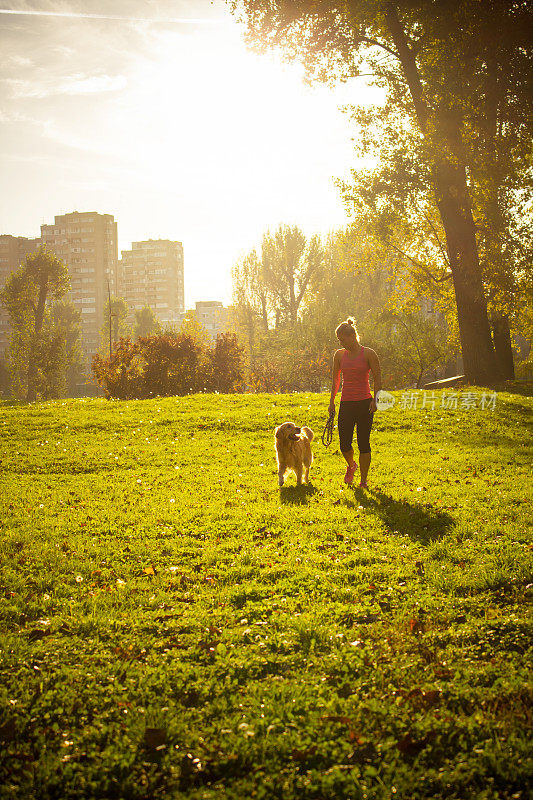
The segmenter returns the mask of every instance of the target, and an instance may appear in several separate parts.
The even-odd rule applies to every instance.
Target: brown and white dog
[[[302,476],[307,484],[309,478],[309,470],[313,460],[313,456],[310,444],[314,437],[313,431],[307,427],[297,427],[293,422],[286,422],[275,429],[275,446],[277,458],[279,486],[283,486],[285,473],[291,469],[296,475],[297,484],[302,485]]]

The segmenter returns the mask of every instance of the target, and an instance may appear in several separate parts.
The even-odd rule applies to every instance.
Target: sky
[[[347,177],[356,160],[353,147],[353,122],[339,109],[342,104],[364,102],[373,96],[361,78],[333,89],[303,83],[301,65],[282,62],[277,54],[258,55],[246,49],[242,29],[221,0],[0,0],[0,233],[32,237],[40,235],[40,224],[53,222],[54,215],[78,210],[113,214],[118,224],[119,253],[134,241],[160,237],[184,243],[186,308],[201,300],[231,301],[231,269],[236,260],[260,243],[263,232],[283,224],[298,224],[308,236],[341,227],[348,221],[333,177]]]

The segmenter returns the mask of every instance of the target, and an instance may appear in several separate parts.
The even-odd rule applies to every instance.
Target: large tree
[[[387,120],[389,131],[417,135],[416,158],[405,165],[397,148],[398,170],[385,171],[375,203],[399,202],[402,194],[430,192],[444,231],[446,254],[453,281],[465,371],[470,381],[482,384],[492,382],[501,374],[493,346],[474,215],[473,185],[477,174],[470,159],[471,141],[486,121],[480,106],[487,92],[490,54],[500,74],[520,76],[520,81],[500,81],[500,125],[510,124],[509,107],[523,128],[530,120],[530,105],[524,102],[524,77],[532,60],[526,32],[530,24],[526,0],[413,0],[404,3],[387,0],[346,0],[337,3],[320,0],[235,0],[230,4],[247,21],[249,39],[259,47],[281,46],[289,56],[304,59],[310,76],[326,80],[342,79],[370,72],[387,95],[380,121]],[[490,46],[500,33],[507,43],[500,48]],[[369,128],[375,120],[371,113],[366,121]]]
[[[236,263],[232,271],[234,304],[240,315],[240,322],[249,332],[250,344],[253,343],[257,323],[264,334],[273,325],[277,328],[283,325],[295,326],[323,260],[323,249],[318,235],[308,239],[298,226],[280,225],[273,233],[268,231],[263,235],[260,253],[253,250]]]
[[[427,282],[425,273],[395,249],[387,248],[363,228],[352,226],[346,230],[330,235],[326,243],[324,263],[303,317],[302,338],[316,352],[330,352],[335,340],[334,331],[338,323],[349,316],[354,318],[363,344],[372,347],[378,352],[389,387],[420,384],[425,380],[441,377],[456,348],[453,331],[446,324],[444,315],[438,312],[438,302],[442,299]],[[422,313],[429,306],[435,313]]]
[[[64,352],[65,376],[66,387],[70,393],[75,393],[77,384],[81,381],[84,370],[84,359],[81,344],[81,314],[72,301],[62,299],[52,304],[50,318],[51,329],[60,335]]]
[[[138,339],[138,338],[161,332],[161,325],[152,308],[148,306],[135,310],[135,321],[133,335],[134,340]]]
[[[301,308],[314,277],[317,273],[323,258],[323,250],[318,236],[313,236],[308,239],[302,231],[296,226],[280,225],[273,234],[268,231],[262,238],[261,259],[262,275],[273,306],[276,312],[276,326],[283,324],[296,325]]]
[[[39,386],[47,372],[55,373],[59,370],[58,363],[61,358],[61,338],[56,331],[51,338],[46,339],[50,334],[47,323],[52,302],[60,299],[69,291],[70,279],[66,265],[43,246],[34,253],[28,255],[24,263],[8,277],[1,298],[9,314],[12,329],[11,348],[12,368],[19,373],[24,373],[25,380],[26,400],[32,402],[36,400]]]
[[[271,298],[263,274],[262,264],[255,248],[235,263],[232,270],[233,304],[236,323],[239,329],[243,331],[245,336],[249,362],[253,366],[256,342],[258,332],[268,333],[269,327],[269,317],[271,310]]]
[[[530,17],[529,32],[519,25],[497,6],[491,19],[486,18],[478,34],[484,69],[473,71],[474,91],[479,100],[473,106],[467,141],[469,170],[472,176],[474,210],[483,272],[488,288],[489,313],[493,329],[493,338],[499,365],[504,377],[513,379],[514,369],[511,349],[510,328],[517,334],[522,326],[522,310],[528,295],[525,279],[533,258],[533,233],[531,229],[529,207],[533,182],[532,159],[532,136],[533,106],[531,99],[532,64],[531,45],[533,30]]]

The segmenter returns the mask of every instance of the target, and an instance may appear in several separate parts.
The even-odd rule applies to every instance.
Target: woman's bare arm
[[[336,350],[333,361],[332,384],[329,407],[329,413],[334,413],[335,409],[335,397],[339,389],[341,376],[341,350]]]
[[[374,395],[369,408],[370,413],[376,411],[376,399],[377,393],[382,389],[382,382],[381,369],[379,359],[375,351],[366,347],[366,351],[370,368],[372,372],[374,388]]]

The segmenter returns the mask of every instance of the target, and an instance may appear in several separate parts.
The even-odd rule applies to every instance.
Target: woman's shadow
[[[399,534],[408,535],[412,540],[424,545],[440,540],[455,527],[455,519],[445,511],[438,509],[431,504],[411,503],[406,500],[396,500],[392,497],[378,490],[363,491],[359,489],[355,489],[356,494],[361,496],[355,502],[347,498],[343,500],[344,504],[353,508],[361,506],[380,517],[389,534]]]

